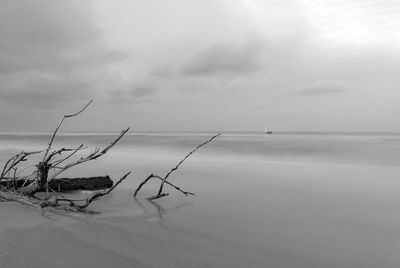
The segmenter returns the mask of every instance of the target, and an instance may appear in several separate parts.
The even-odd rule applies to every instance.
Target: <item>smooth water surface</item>
[[[146,186],[136,199],[131,196],[136,186],[150,173],[165,174],[191,150],[212,135],[204,133],[135,133],[125,137],[115,148],[102,158],[69,171],[65,176],[90,176],[108,174],[116,179],[132,169],[133,174],[111,194],[93,205],[92,209],[103,212],[97,216],[63,215],[48,211],[40,211],[12,204],[0,204],[1,208],[9,217],[0,217],[0,237],[4,242],[0,247],[0,257],[12,267],[25,265],[69,267],[74,265],[103,267],[203,267],[400,267],[400,261],[400,193],[400,136],[395,134],[279,133],[271,135],[251,133],[226,133],[194,154],[170,177],[171,181],[186,190],[197,193],[195,197],[186,197],[173,189],[166,188],[170,196],[151,203],[145,199],[157,191],[157,181]],[[48,134],[0,134],[0,162],[21,150],[34,150],[42,148],[48,141]],[[106,146],[114,138],[112,134],[90,134],[74,133],[57,137],[55,146],[76,146],[83,143],[92,148]],[[50,251],[54,255],[45,261],[40,257]],[[35,241],[37,247],[27,246]]]

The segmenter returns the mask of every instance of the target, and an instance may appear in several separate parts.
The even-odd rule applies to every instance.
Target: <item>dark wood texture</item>
[[[99,176],[95,177],[91,177],[71,178],[58,178],[50,181],[48,185],[50,189],[57,192],[58,191],[63,192],[67,191],[82,190],[89,190],[91,191],[96,190],[100,190],[110,188],[113,186],[113,182],[109,176]],[[10,180],[6,180],[0,181],[0,186],[7,187],[7,185],[10,187],[20,188],[24,184],[24,180],[17,179],[14,181]],[[28,181],[25,185],[29,185]]]

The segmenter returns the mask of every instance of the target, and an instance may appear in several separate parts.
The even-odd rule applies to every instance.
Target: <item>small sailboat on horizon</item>
[[[272,130],[268,128],[265,128],[265,134],[272,134]]]

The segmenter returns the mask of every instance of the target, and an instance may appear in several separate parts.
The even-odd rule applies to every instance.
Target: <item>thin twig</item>
[[[88,148],[87,147],[83,147],[83,145],[82,143],[79,147],[75,148],[62,148],[54,151],[50,154],[49,154],[47,158],[44,162],[47,163],[49,163],[52,159],[54,157],[57,155],[60,155],[65,152],[75,152],[84,149]]]
[[[136,197],[136,196],[140,190],[149,180],[155,176],[154,174],[150,174],[144,181],[142,181],[135,191],[133,196]]]
[[[164,184],[167,184],[171,186],[177,190],[181,192],[187,196],[192,195],[194,196],[195,194],[190,192],[184,191],[182,189],[167,181],[168,177],[175,171],[176,171],[183,162],[191,155],[201,147],[211,142],[212,140],[221,135],[221,133],[211,137],[211,138],[197,146],[197,147],[190,152],[173,168],[162,178],[163,177],[154,174],[150,174],[145,180],[141,182],[135,191],[133,197],[134,195],[135,198],[139,191],[150,179],[155,178],[161,180],[161,184],[158,192],[157,195],[153,196],[147,199],[153,200],[169,195],[166,193],[162,193],[163,188]]]
[[[112,191],[124,180],[132,173],[128,172],[122,177],[110,188],[102,192],[98,192],[87,198],[88,199],[77,200],[65,198],[56,198],[53,202],[47,201],[44,202],[40,205],[43,207],[49,207],[47,206],[53,207],[57,207],[59,206],[59,202],[65,202],[69,203],[69,206],[76,209],[76,210],[80,211],[87,208],[92,202],[98,200],[99,198],[108,194]],[[74,202],[83,202],[81,201],[85,201],[85,203],[81,205],[80,205]]]
[[[162,181],[163,181],[163,178],[159,176],[154,174],[150,174],[138,187],[135,191],[134,194],[134,196],[135,198],[141,188],[152,178],[156,178]],[[187,196],[191,195],[194,196],[196,195],[194,193],[182,190],[181,188],[173,184],[168,181],[165,181],[166,184],[174,188],[182,193]]]
[[[51,164],[52,168],[56,167],[58,165],[67,160],[79,151],[82,150],[87,149],[87,147],[83,147],[83,145],[82,143],[79,147],[71,150],[69,150],[73,152],[69,154],[69,155],[62,159],[57,160],[52,163]]]
[[[57,167],[58,171],[53,174],[50,178],[48,178],[47,182],[49,182],[55,178],[57,176],[68,169],[72,167],[83,163],[89,161],[94,160],[100,157],[108,152],[108,150],[115,146],[116,143],[128,132],[130,128],[126,128],[128,129],[123,130],[120,134],[115,140],[111,142],[111,144],[106,147],[102,150],[100,152],[100,149],[94,149],[96,150],[85,157],[81,157],[81,158],[77,160],[62,167]]]
[[[181,188],[173,184],[168,181],[165,181],[166,184],[174,188],[182,193],[187,196],[191,195],[194,196],[196,195],[194,193],[182,190]],[[161,176],[155,175],[154,178],[156,178],[162,181],[164,179],[160,177]]]
[[[131,171],[127,173],[116,182],[112,187],[108,189],[103,192],[100,192],[96,193],[87,199],[86,204],[80,207],[82,208],[86,208],[89,204],[103,196],[108,194],[112,191],[124,180],[131,174]]]
[[[161,195],[163,188],[165,182],[172,172],[176,171],[179,167],[186,159],[200,148],[205,145],[211,142],[212,140],[221,135],[221,133],[215,135],[208,140],[199,145],[189,153],[173,168],[169,171],[163,179],[160,186],[157,196],[162,197]],[[154,199],[156,199],[155,197]]]
[[[54,140],[57,133],[63,122],[66,118],[74,117],[78,115],[84,111],[93,101],[94,100],[90,100],[79,112],[72,114],[68,115],[64,115],[62,119],[57,127],[53,133],[53,134],[47,148],[43,158],[42,162],[44,162],[48,154]]]
[[[4,179],[5,176],[14,168],[21,162],[23,162],[27,160],[26,157],[31,155],[36,154],[43,152],[43,150],[39,151],[27,152],[22,151],[22,152],[14,156],[8,160],[4,166],[2,171],[0,175],[0,180]]]

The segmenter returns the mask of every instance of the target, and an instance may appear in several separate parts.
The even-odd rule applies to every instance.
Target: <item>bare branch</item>
[[[176,171],[179,167],[186,159],[200,148],[205,145],[211,142],[212,140],[221,135],[221,133],[220,133],[216,135],[215,135],[208,140],[199,145],[189,153],[173,168],[169,171],[163,179],[160,186],[158,193],[153,199],[157,199],[157,198],[161,197],[164,184],[172,172]]]
[[[141,188],[152,178],[156,178],[162,181],[163,181],[163,178],[159,176],[154,174],[150,174],[138,187],[135,191],[134,194],[134,196],[135,198]],[[168,181],[165,181],[166,184],[174,188],[182,193],[187,196],[191,195],[194,196],[196,195],[194,193],[182,190],[181,188],[173,184]]]
[[[86,149],[86,146],[85,148],[81,147],[83,148],[78,148],[67,156],[67,157],[64,158],[56,161],[52,163],[52,168],[58,168],[56,167],[62,163],[67,160],[75,154],[80,150],[82,149]]]
[[[51,163],[52,168],[56,167],[58,165],[67,160],[79,151],[87,149],[82,143],[79,147],[75,148],[67,148],[69,149],[63,148],[58,150],[52,153],[53,156],[50,157],[50,156],[46,159],[46,163],[48,163],[54,155],[59,154],[61,155],[64,152],[71,152],[69,155],[61,159],[55,161]]]
[[[82,208],[86,208],[89,204],[103,196],[108,194],[112,191],[124,180],[131,174],[131,171],[127,173],[116,182],[112,187],[108,189],[103,192],[100,192],[96,193],[87,199],[86,204],[80,207]]]
[[[142,181],[135,191],[133,196],[136,197],[136,196],[140,190],[149,180],[155,176],[154,174],[150,174],[144,181]]]
[[[89,161],[94,160],[100,157],[106,153],[110,149],[115,146],[116,143],[128,132],[130,128],[126,128],[128,129],[123,130],[117,138],[109,145],[102,150],[100,152],[100,149],[94,149],[96,150],[85,157],[81,157],[81,158],[77,160],[62,167],[57,167],[58,171],[53,174],[48,180],[47,182],[51,181],[52,180],[57,176],[68,169],[72,167]]]
[[[187,196],[191,195],[194,196],[196,195],[194,193],[182,190],[181,188],[173,184],[168,181],[165,181],[166,184],[174,188],[182,193]],[[162,181],[163,181],[163,178],[159,177],[161,176],[155,175],[154,178],[156,178]]]
[[[94,100],[90,100],[79,112],[72,114],[68,115],[64,115],[62,119],[57,127],[53,133],[53,134],[47,148],[43,158],[42,162],[45,162],[45,160],[48,154],[54,140],[56,135],[64,120],[67,118],[75,117],[76,116],[83,112],[93,101]]]
[[[95,193],[91,196],[86,199],[77,200],[64,198],[57,198],[52,202],[48,201],[44,201],[41,205],[41,207],[59,207],[59,202],[67,202],[71,208],[75,209],[77,211],[81,211],[85,209],[93,202],[97,200],[101,197],[106,195],[113,191],[117,186],[131,174],[131,172],[128,172],[122,177],[110,188],[102,192],[99,192]],[[80,202],[85,200],[85,204],[80,205],[74,202]]]
[[[22,151],[22,152],[14,156],[8,160],[4,166],[2,171],[0,175],[0,181],[13,169],[21,162],[28,160],[25,158],[30,155],[37,154],[43,152],[43,150],[40,151],[26,152]]]
[[[104,176],[110,180],[100,185],[98,181],[97,184],[98,189],[108,189],[102,192],[98,192],[85,199],[69,199],[58,194],[61,183],[55,184],[58,185],[58,193],[50,188],[48,183],[53,181],[61,173],[77,165],[99,158],[105,154],[119,142],[124,135],[128,132],[130,128],[124,130],[106,147],[95,149],[87,155],[74,160],[70,159],[80,151],[86,148],[83,144],[76,148],[69,148],[53,149],[53,143],[63,123],[67,118],[71,118],[77,116],[87,109],[87,108],[94,100],[90,100],[82,109],[75,113],[64,115],[60,121],[52,134],[49,142],[44,150],[35,152],[22,152],[10,158],[6,163],[0,173],[0,201],[15,201],[36,207],[52,207],[63,210],[89,213],[90,211],[86,209],[91,203],[114,190],[122,181],[126,179],[131,172],[127,173],[114,184],[108,176]],[[28,176],[18,177],[18,175],[26,169],[20,169],[18,165],[22,162],[27,160],[28,155],[44,152],[42,161],[35,165],[36,170]],[[35,196],[35,192],[46,190],[47,194],[45,198],[39,198]],[[79,177],[74,183],[75,187],[80,183]],[[90,187],[96,187],[94,181],[90,181]],[[53,168],[53,174],[49,177],[49,171]],[[67,202],[67,204],[60,204],[60,202]],[[99,179],[104,177],[95,177]],[[54,188],[51,183],[50,187]]]
[[[187,158],[201,147],[211,142],[212,140],[221,135],[222,134],[218,134],[211,137],[211,138],[204,142],[199,145],[185,156],[179,163],[166,174],[163,178],[159,176],[154,174],[150,174],[145,180],[141,182],[135,191],[133,196],[136,197],[136,196],[139,191],[150,179],[155,178],[161,180],[161,184],[158,193],[154,196],[147,199],[153,200],[169,195],[166,193],[162,193],[163,187],[165,183],[171,186],[177,190],[181,192],[187,196],[191,195],[195,195],[196,194],[190,192],[184,191],[178,187],[167,181],[167,178],[175,171],[179,168],[179,167]]]
[[[72,114],[68,115],[64,115],[65,118],[68,118],[76,116],[83,112],[93,101],[94,100],[90,100],[79,112]]]
[[[79,147],[75,148],[62,148],[54,151],[50,154],[48,155],[47,159],[44,160],[45,163],[49,163],[52,159],[54,157],[57,155],[60,155],[65,152],[76,152],[83,149],[85,149],[88,147],[83,147],[83,145],[82,143]]]

